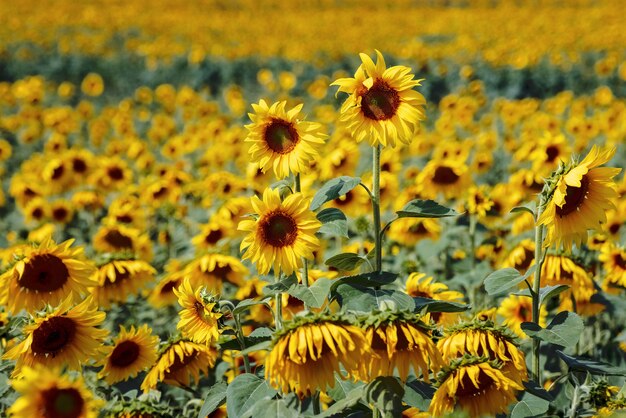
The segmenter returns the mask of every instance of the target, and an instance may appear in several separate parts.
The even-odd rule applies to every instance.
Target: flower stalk
[[[307,287],[309,286],[308,279],[308,260],[304,257],[302,257],[302,261],[303,265],[302,270],[302,281],[304,286]],[[295,189],[297,193],[301,193],[301,180],[300,175],[298,172],[295,176]],[[306,302],[304,302],[304,309],[308,311],[308,308]]]
[[[380,204],[380,175],[381,169],[380,165],[381,149],[381,145],[379,144],[373,147],[373,179],[372,202],[374,225],[373,224],[375,243],[375,272],[379,273],[382,269],[382,234],[381,227]]]
[[[534,274],[533,288],[531,293],[532,299],[532,322],[539,325],[540,306],[541,271],[545,253],[543,249],[544,229],[544,225],[535,225],[535,248],[534,255],[536,268]],[[540,354],[540,340],[533,337],[533,342],[532,351],[533,355],[532,368],[532,374],[533,378],[537,384],[541,385]],[[539,199],[535,221],[539,220],[545,205],[545,199],[542,194]]]

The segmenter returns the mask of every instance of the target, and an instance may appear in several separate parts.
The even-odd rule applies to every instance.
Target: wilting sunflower
[[[40,366],[33,368],[25,367],[22,372],[22,378],[11,380],[10,385],[21,395],[7,411],[9,416],[16,418],[97,418],[100,410],[104,403],[100,400],[95,399],[93,395],[84,384],[83,379],[79,376],[73,379],[60,373],[58,369]]]
[[[241,243],[240,250],[245,251],[242,259],[249,259],[257,265],[257,269],[260,274],[267,274],[273,266],[276,275],[280,271],[288,275],[302,266],[302,258],[313,259],[313,251],[319,247],[319,241],[315,234],[321,225],[312,211],[308,209],[310,201],[300,193],[291,194],[281,203],[278,189],[273,190],[268,188],[264,191],[262,200],[255,196],[251,199],[252,205],[258,216],[257,220],[244,220],[239,223],[238,229],[249,233]]]
[[[360,380],[369,381],[379,376],[392,376],[396,368],[401,380],[406,381],[411,367],[417,376],[421,374],[426,382],[430,381],[429,377],[430,371],[436,374],[444,364],[443,358],[430,336],[430,329],[413,314],[404,314],[397,312],[386,311],[384,312],[374,312],[364,324],[367,344],[372,348],[374,354],[369,359],[365,360],[367,369],[367,375],[360,376]]]
[[[183,308],[179,313],[180,318],[177,327],[182,333],[183,337],[187,338],[196,343],[209,345],[217,341],[221,333],[219,321],[222,315],[216,307],[217,303],[211,296],[207,294],[204,288],[198,287],[194,290],[188,277],[179,288],[173,290],[178,298],[178,302]]]
[[[122,257],[109,260],[102,264],[94,274],[94,280],[97,284],[92,291],[93,296],[100,306],[106,308],[110,307],[112,303],[116,303],[125,302],[129,296],[138,294],[141,288],[154,280],[156,270],[149,264],[145,261],[119,256]]]
[[[450,290],[446,284],[434,282],[433,278],[423,273],[414,272],[410,274],[406,283],[406,292],[413,297],[420,297],[451,302],[462,303],[464,299],[464,295],[457,291]],[[457,320],[459,313],[440,313],[436,312],[428,314],[433,321],[441,325],[447,325]]]
[[[199,381],[201,373],[207,375],[210,368],[214,367],[217,356],[217,352],[214,348],[181,339],[170,344],[162,351],[156,363],[147,374],[140,388],[145,392],[156,388],[159,382],[171,385],[187,387]]]
[[[503,324],[510,328],[518,337],[523,338],[527,337],[521,327],[522,322],[532,322],[532,301],[531,297],[513,295],[513,294],[502,300],[500,306],[497,311],[498,315],[504,318]],[[544,304],[542,305],[539,314],[539,325],[545,327],[546,325],[547,311]]]
[[[626,249],[611,245],[605,245],[602,249],[598,259],[603,262],[603,265],[606,272],[605,283],[606,286],[613,285],[617,285],[626,288]]]
[[[557,171],[553,192],[549,198],[543,212],[537,222],[538,225],[545,225],[547,230],[544,246],[554,246],[570,249],[573,243],[580,246],[588,240],[588,230],[601,230],[606,221],[606,211],[615,207],[612,200],[618,197],[613,177],[620,173],[621,168],[597,167],[611,160],[615,152],[615,148],[601,150],[594,146],[584,160],[578,164],[572,163],[564,167],[562,172]]]
[[[324,143],[325,136],[321,131],[323,125],[298,119],[303,104],[298,105],[288,111],[284,110],[287,102],[283,101],[274,103],[270,106],[262,99],[258,104],[252,104],[255,113],[249,113],[249,117],[253,123],[245,126],[250,131],[244,142],[252,143],[249,152],[252,162],[258,163],[264,173],[272,167],[277,178],[282,179],[292,173],[297,174],[307,170],[312,160],[319,157],[318,147]]]
[[[105,313],[97,311],[91,299],[87,299],[73,308],[69,297],[53,311],[35,319],[35,323],[24,326],[23,330],[26,338],[14,346],[4,354],[3,359],[16,360],[14,375],[19,376],[23,367],[40,364],[48,368],[67,366],[70,370],[80,370],[82,364],[86,363],[98,353],[104,340],[108,334],[107,330],[96,328],[105,320]]]
[[[331,85],[339,86],[338,92],[343,92],[350,95],[342,105],[341,110],[340,122],[344,123],[358,143],[367,138],[372,146],[378,145],[395,147],[397,140],[408,145],[419,126],[419,122],[425,119],[424,109],[425,99],[423,95],[412,89],[420,84],[421,80],[415,80],[410,68],[403,66],[395,66],[387,68],[382,54],[376,49],[377,60],[376,65],[368,55],[361,52],[360,56],[362,63],[355,73],[354,78],[341,78],[335,81]]]
[[[69,297],[72,302],[77,302],[95,282],[91,277],[96,268],[83,256],[83,247],[76,247],[70,248],[74,240],[69,240],[57,245],[48,237],[35,248],[27,248],[14,266],[6,284],[8,294],[7,307],[10,312],[16,313],[23,309],[32,312],[42,308],[47,304],[55,306],[65,299]]]
[[[120,332],[111,345],[105,346],[103,350],[103,357],[100,363],[103,367],[97,376],[101,379],[105,379],[107,383],[112,384],[134,377],[140,372],[152,366],[157,361],[157,348],[159,341],[158,336],[153,336],[149,327],[145,324],[137,329],[133,326],[128,331],[120,325]]]
[[[439,385],[430,404],[429,412],[435,417],[440,417],[452,412],[458,407],[469,414],[470,418],[478,418],[484,416],[494,416],[498,414],[507,412],[509,406],[516,401],[516,391],[522,390],[523,386],[507,377],[499,370],[497,362],[490,361],[483,357],[468,357],[454,360],[450,365],[439,377]]]
[[[271,385],[284,393],[295,392],[299,397],[310,396],[318,390],[324,390],[335,385],[335,373],[345,378],[349,375],[366,375],[365,361],[371,354],[363,332],[360,328],[342,321],[316,316],[298,317],[294,322],[285,325],[274,342],[265,364],[265,377]],[[340,365],[344,367],[346,374],[342,373]]]

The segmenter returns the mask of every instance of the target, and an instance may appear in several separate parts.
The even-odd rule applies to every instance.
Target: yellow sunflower
[[[516,401],[516,391],[522,390],[523,386],[507,377],[498,368],[495,363],[490,362],[484,358],[477,358],[473,359],[465,359],[454,361],[448,369],[440,376],[440,384],[435,393],[430,405],[429,412],[436,417],[441,417],[453,412],[458,407],[469,414],[470,418],[477,418],[485,416],[494,416],[501,413],[506,414],[510,405]]]
[[[431,199],[437,199],[440,193],[447,199],[457,198],[461,196],[465,193],[471,182],[470,170],[464,162],[452,159],[448,160],[439,160],[433,159],[427,163],[423,170],[418,175],[416,179],[416,183],[418,187],[418,191],[421,197]]]
[[[99,305],[104,308],[109,308],[112,303],[118,303],[125,302],[129,296],[138,294],[141,288],[154,280],[156,270],[149,264],[142,260],[124,258],[118,258],[108,261],[100,266],[94,274],[94,280],[97,284],[92,290],[92,295]]]
[[[291,194],[281,203],[278,189],[273,190],[268,188],[264,191],[262,200],[255,196],[250,200],[254,209],[258,216],[257,220],[244,220],[239,223],[238,229],[249,233],[241,243],[240,250],[245,251],[242,259],[249,259],[257,265],[257,269],[260,274],[267,274],[273,266],[276,275],[280,271],[288,275],[302,266],[302,258],[313,259],[313,251],[319,247],[319,241],[315,234],[321,225],[312,211],[308,209],[310,201],[300,193]]]
[[[159,308],[176,304],[177,298],[173,291],[173,290],[181,285],[185,276],[184,268],[186,264],[180,260],[176,259],[169,259],[164,268],[165,274],[154,288],[149,293],[148,300],[153,307]]]
[[[503,324],[510,328],[518,337],[523,338],[527,337],[521,327],[522,322],[532,322],[532,300],[530,297],[513,295],[510,295],[501,301],[500,306],[497,311],[498,315],[504,318]],[[545,327],[546,325],[547,311],[544,304],[542,305],[539,314],[539,325]]]
[[[612,178],[621,172],[621,168],[597,167],[611,160],[615,152],[615,148],[602,150],[594,146],[584,160],[575,166],[566,167],[564,173],[559,175],[554,181],[556,182],[554,191],[537,223],[546,227],[547,231],[544,246],[548,247],[554,245],[558,248],[562,246],[569,250],[574,242],[580,246],[588,240],[588,230],[601,230],[606,221],[606,211],[615,207],[612,200],[618,197],[616,186]]]
[[[531,266],[535,264],[534,255],[535,245],[533,239],[524,239],[512,249],[503,263],[502,267],[509,267],[517,269],[520,273],[524,274]]]
[[[103,357],[99,364],[103,367],[97,376],[101,379],[105,379],[107,383],[112,384],[134,377],[140,372],[152,366],[157,361],[157,348],[159,341],[158,336],[153,336],[150,328],[145,324],[137,329],[133,326],[127,331],[124,326],[120,326],[120,332],[111,345],[105,346],[102,353]]]
[[[423,273],[419,273],[415,272],[410,274],[406,283],[406,292],[413,297],[422,297],[432,299],[459,303],[463,303],[464,297],[462,293],[455,291],[449,289],[446,284],[434,282],[433,278]],[[439,313],[437,312],[428,314],[433,321],[441,325],[447,325],[453,323],[459,317],[459,313]]]
[[[363,331],[358,327],[342,322],[309,317],[310,318],[299,318],[297,323],[287,324],[275,341],[272,348],[265,361],[265,377],[273,387],[280,390],[284,393],[295,392],[299,397],[310,396],[318,390],[324,391],[328,387],[335,387],[335,373],[345,378],[349,375],[366,375],[365,360],[371,355]],[[345,368],[345,374],[341,369],[340,364]]]
[[[419,241],[427,238],[437,242],[441,231],[441,227],[437,219],[425,219],[400,219],[392,223],[389,229],[388,234],[389,238],[404,246],[413,247]]]
[[[208,370],[214,366],[217,356],[217,352],[214,348],[184,340],[179,340],[170,344],[163,350],[154,366],[149,371],[141,385],[141,389],[146,392],[156,388],[159,382],[171,385],[186,387],[198,382],[200,379],[200,374],[208,375]]]
[[[81,376],[72,379],[60,373],[58,369],[51,369],[42,365],[34,368],[26,367],[22,370],[22,379],[12,379],[9,384],[21,395],[10,408],[6,411],[11,418],[97,418],[99,412],[104,405],[103,401],[96,399],[86,386]]]
[[[4,354],[3,359],[16,360],[14,375],[19,376],[23,367],[40,364],[48,368],[67,366],[70,370],[80,370],[82,364],[86,363],[96,355],[101,348],[102,342],[108,334],[107,330],[96,328],[105,320],[105,313],[97,311],[90,297],[72,308],[71,298],[68,298],[53,311],[35,319],[35,323],[24,326],[23,330],[26,338],[14,346]]]
[[[232,236],[235,229],[231,220],[227,218],[213,217],[208,223],[201,225],[201,232],[191,239],[192,244],[196,247],[197,250],[206,250],[227,244],[230,237]]]
[[[16,313],[23,309],[32,312],[41,309],[47,304],[55,306],[68,297],[74,302],[78,302],[91,286],[96,285],[91,276],[96,269],[84,256],[82,247],[70,248],[74,240],[69,240],[57,245],[48,237],[35,248],[27,248],[14,266],[5,284],[8,297],[7,306],[9,312]]]
[[[253,123],[245,126],[250,131],[244,142],[252,143],[249,152],[252,162],[258,163],[264,173],[272,167],[277,178],[282,179],[292,173],[296,174],[306,171],[313,160],[319,157],[318,147],[323,144],[326,136],[321,132],[322,128],[321,124],[299,120],[298,117],[303,106],[300,104],[289,110],[285,110],[286,102],[284,101],[273,103],[270,107],[263,99],[257,104],[252,104],[255,113],[249,113],[249,117]]]
[[[600,254],[598,258],[603,264],[606,274],[604,282],[605,287],[609,287],[611,285],[617,285],[626,288],[626,249],[616,246],[608,244],[608,245],[603,246]]]
[[[377,60],[376,65],[368,55],[361,52],[360,56],[362,63],[355,73],[354,78],[341,78],[335,81],[331,85],[339,86],[338,92],[343,92],[350,95],[341,107],[340,122],[344,123],[358,143],[367,138],[372,146],[378,145],[395,147],[397,140],[408,145],[419,126],[419,122],[425,119],[424,109],[425,99],[423,95],[412,89],[420,84],[421,80],[415,80],[410,68],[403,66],[394,66],[387,68],[382,54],[376,49]]]
[[[148,234],[142,233],[138,229],[121,225],[111,225],[109,226],[101,226],[94,235],[93,240],[93,245],[94,249],[100,252],[120,252],[129,251],[134,253],[144,260],[149,261],[152,259],[153,255],[152,243]]]
[[[193,288],[206,287],[210,292],[221,293],[224,282],[228,282],[236,286],[242,286],[249,271],[238,258],[226,255],[214,253],[208,253],[196,258],[188,263],[184,269],[184,277],[188,277]]]
[[[221,332],[219,321],[222,315],[216,306],[217,303],[208,295],[205,294],[205,289],[200,287],[194,289],[191,285],[189,279],[185,279],[182,285],[177,289],[172,290],[178,298],[178,302],[183,308],[179,313],[180,318],[177,327],[182,333],[183,337],[187,338],[196,343],[209,345],[218,340],[220,336]]]

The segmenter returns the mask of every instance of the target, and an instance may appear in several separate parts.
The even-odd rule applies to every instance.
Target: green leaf
[[[257,328],[256,328],[250,333],[248,337],[253,338],[258,338],[271,337],[273,336],[273,332],[270,328],[266,327],[259,327]]]
[[[271,346],[271,339],[267,339],[260,342],[256,344],[248,346],[247,344],[245,349],[238,352],[236,356],[243,356],[244,354],[248,354],[259,351],[268,350],[268,352]]]
[[[511,418],[528,418],[540,416],[544,416],[542,415],[549,410],[549,402],[528,392],[525,392],[520,402],[516,404],[511,413]]]
[[[270,184],[269,188],[273,190],[279,188],[279,189],[286,188],[291,188],[292,184],[293,183],[287,180],[280,180]]]
[[[435,389],[426,383],[418,380],[411,376],[405,385],[405,392],[402,400],[408,405],[422,410],[427,410],[430,406],[431,400],[435,393]]]
[[[415,297],[413,298],[415,305],[415,311],[418,312],[424,310],[427,312],[463,312],[468,310],[472,307],[469,305],[452,302],[443,301],[420,297]]]
[[[415,305],[412,298],[405,293],[396,290],[384,289],[378,289],[351,284],[340,284],[337,288],[338,301],[343,308],[350,310],[364,312],[369,312],[375,309],[385,309],[394,308],[398,310],[405,310],[414,311]]]
[[[347,409],[357,404],[361,399],[363,395],[365,386],[358,386],[345,395],[343,399],[339,400],[332,405],[327,409],[320,414],[315,416],[315,418],[327,418],[337,414],[345,414]]]
[[[548,326],[544,329],[535,323],[529,322],[523,322],[521,325],[522,330],[529,336],[547,342],[565,347],[569,347],[573,346],[577,343],[584,328],[583,320],[576,314],[567,310],[556,315]]]
[[[245,299],[240,302],[237,305],[233,311],[234,316],[242,313],[251,307],[257,305],[261,304],[269,306],[267,302],[267,299],[263,300]]]
[[[227,406],[227,413],[229,417],[234,418],[241,417],[258,402],[265,399],[272,399],[277,393],[274,389],[270,387],[267,381],[250,373],[245,373],[238,376],[229,384],[226,392]]]
[[[540,386],[533,380],[528,380],[530,381],[523,382],[524,387],[526,391],[536,396],[551,402],[555,399],[553,395]]]
[[[569,289],[571,287],[568,285],[561,284],[559,285],[546,286],[539,289],[539,300],[540,306],[546,300],[558,295],[563,292]],[[529,289],[525,289],[521,291],[514,294],[516,295],[521,296],[526,296],[531,297],[530,291]]]
[[[350,391],[358,387],[362,387],[365,385],[361,382],[356,382],[351,380],[347,380],[341,379],[337,373],[335,375],[335,383],[333,387],[328,389],[327,393],[333,400],[338,401],[347,397]]]
[[[403,385],[397,377],[387,376],[379,376],[370,382],[365,388],[365,399],[369,404],[373,404],[386,415],[391,414],[391,416],[400,416],[402,411],[402,401],[405,391]]]
[[[271,335],[267,336],[248,336],[244,337],[244,343],[246,347],[254,346],[262,342],[271,340]],[[224,350],[242,350],[239,341],[235,338],[232,339],[224,342],[219,343],[220,347]]]
[[[346,276],[333,280],[333,284],[331,287],[331,298],[335,297],[333,294],[339,285],[344,284],[354,284],[366,287],[380,287],[378,286],[389,284],[394,282],[398,276],[398,274],[384,271],[382,272],[371,272],[350,276]]]
[[[335,236],[348,237],[348,230],[347,219],[344,213],[340,210],[336,208],[325,208],[317,214],[317,218],[322,224],[319,230],[320,233]]]
[[[284,418],[297,418],[301,416],[300,412],[289,406],[287,402],[283,399],[265,399],[256,403],[241,416],[241,418],[261,417]]]
[[[311,202],[310,209],[314,211],[321,207],[325,203],[335,199],[346,194],[357,186],[361,181],[361,179],[356,177],[341,176],[325,183],[318,191]]]
[[[395,212],[399,218],[437,218],[455,216],[460,214],[453,209],[451,209],[443,206],[432,200],[425,200],[415,199],[405,205],[402,210]]]
[[[227,389],[228,386],[226,382],[218,382],[210,388],[206,396],[203,404],[198,415],[198,418],[205,418],[214,411],[225,402]]]
[[[292,287],[298,283],[298,280],[295,274],[289,276],[276,283],[266,285],[262,291],[264,296],[272,296],[277,294],[286,292]]]
[[[335,268],[339,270],[350,271],[356,268],[366,260],[357,254],[353,253],[342,253],[331,257],[325,261],[325,265]]]
[[[518,213],[525,212],[530,213],[533,217],[534,219],[535,214],[533,210],[531,208],[521,205],[523,206],[519,206],[513,207],[510,211],[510,213]]]
[[[619,376],[626,376],[626,369],[616,367],[608,363],[603,362],[590,359],[584,359],[567,355],[560,350],[556,350],[557,354],[567,365],[570,371],[588,372],[592,374],[610,375]]]
[[[506,268],[498,270],[485,277],[484,284],[485,289],[489,295],[494,295],[506,292],[506,291],[522,282],[533,273],[536,266],[532,265],[524,275],[523,275],[517,270],[513,268]]]
[[[332,280],[325,278],[318,278],[311,286],[307,287],[303,285],[298,285],[288,291],[290,295],[306,303],[309,307],[316,308],[320,308],[324,303],[327,297],[333,282]]]

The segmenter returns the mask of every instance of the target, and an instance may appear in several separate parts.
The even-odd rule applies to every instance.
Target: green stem
[[[317,391],[313,394],[312,398],[312,402],[313,410],[314,415],[317,415],[321,413],[320,400],[320,395],[319,391]]]
[[[476,231],[477,219],[475,215],[469,214],[469,232],[468,230],[470,241],[470,254],[469,254],[471,266],[471,271],[474,272],[476,265],[476,259],[475,255],[476,249]],[[476,303],[478,286],[472,285],[469,297],[470,297],[470,302],[473,307],[477,306]]]
[[[375,268],[376,272],[380,272],[382,269],[382,237],[381,228],[380,205],[380,173],[381,169],[380,165],[381,147],[382,146],[378,145],[373,149],[373,180],[372,201],[374,224],[375,250]]]
[[[577,384],[574,389],[574,392],[571,403],[571,407],[569,413],[569,418],[576,418],[577,416],[577,411],[578,405],[580,401],[580,394],[579,387]]]
[[[535,230],[535,253],[534,255],[536,268],[534,273],[533,292],[531,293],[532,299],[532,321],[539,326],[539,317],[540,309],[539,302],[539,297],[541,285],[541,270],[544,259],[543,254],[543,235],[544,229],[543,225],[536,225]],[[533,378],[538,385],[541,386],[540,353],[540,340],[536,338],[533,338],[533,348],[532,346],[533,357],[532,370]],[[538,207],[535,222],[539,219],[543,210],[544,204],[544,200],[541,196]]]
[[[280,292],[275,295],[275,320],[276,330],[280,330],[282,327],[282,293]],[[280,280],[281,275],[279,271],[276,277],[276,282],[277,284]]]
[[[235,322],[236,330],[235,328],[236,337],[240,345],[242,351],[246,349],[244,336],[240,320],[239,314],[235,314],[234,311],[235,307],[233,303],[229,301],[220,301],[220,305],[229,309],[232,315]],[[251,373],[251,369],[250,362],[249,358],[247,354],[243,354],[244,367],[246,373]]]
[[[302,282],[305,287],[309,287],[308,278],[308,260],[304,257],[302,257],[303,268],[302,269]],[[295,175],[295,186],[296,192],[300,193],[301,191],[301,180],[300,175],[299,173]],[[305,301],[304,305],[304,309],[308,311],[308,307]]]

